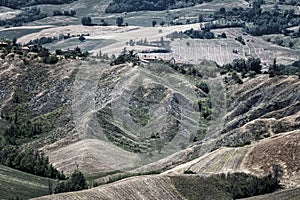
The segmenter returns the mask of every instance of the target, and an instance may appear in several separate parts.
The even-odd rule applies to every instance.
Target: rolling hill
[[[54,181],[53,180],[33,175],[16,170],[10,168],[2,165],[0,165],[0,187],[1,185],[0,199],[14,199],[18,198],[27,199],[45,195],[49,194],[49,186],[53,185]]]
[[[46,45],[53,53],[57,49],[68,52],[74,48],[89,52],[91,56],[86,58],[77,56],[66,58],[62,55],[49,55],[46,60],[41,57],[48,52],[32,52],[29,45],[21,49],[1,41],[0,61],[0,144],[12,146],[21,152],[30,149],[36,149],[50,160],[54,167],[68,175],[79,169],[87,178],[90,189],[75,192],[49,195],[49,186],[55,187],[54,181],[25,173],[0,165],[0,199],[16,198],[59,199],[226,199],[246,198],[251,199],[299,199],[300,175],[300,83],[299,74],[282,75],[269,73],[270,68],[280,67],[288,71],[287,65],[299,60],[299,49],[284,47],[274,43],[279,40],[282,34],[269,35],[272,39],[250,35],[241,27],[224,27],[212,30],[216,39],[169,38],[170,33],[198,30],[208,22],[192,23],[201,11],[212,24],[220,22],[209,18],[220,13],[220,7],[233,12],[233,7],[241,6],[237,10],[248,10],[249,1],[216,0],[191,7],[165,11],[134,12],[119,14],[103,12],[111,1],[77,0],[61,5],[42,4],[37,6],[50,14],[55,10],[77,10],[76,17],[53,16],[29,23],[22,27],[0,28],[0,38],[19,36],[17,41],[23,44],[38,38],[60,38]],[[239,73],[234,67],[224,74],[224,64],[250,57],[261,59],[262,73]],[[90,16],[96,24],[103,20],[115,25],[116,17],[122,16],[129,26],[82,26],[79,19],[84,16]],[[178,22],[184,21],[185,25],[159,26],[152,27],[152,20],[167,22],[169,13]],[[22,11],[17,9],[0,8],[5,11],[0,17],[13,17]],[[5,164],[16,161],[4,151],[0,151],[0,161]],[[268,1],[263,6],[264,11],[272,10],[274,5]],[[151,54],[153,50],[161,51],[162,47],[166,54]],[[236,40],[240,36],[244,39],[245,45]],[[114,66],[112,60],[125,61]],[[77,39],[82,34],[86,37],[82,42]],[[125,62],[128,55],[132,55],[131,62]],[[47,61],[48,58],[58,58],[52,63]],[[292,38],[296,45],[299,38]],[[150,54],[156,60],[147,59]],[[142,59],[138,61],[135,52]],[[9,49],[9,53],[5,52],[6,45]],[[223,33],[227,37],[217,37]]]

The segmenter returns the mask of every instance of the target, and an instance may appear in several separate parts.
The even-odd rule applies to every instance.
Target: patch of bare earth
[[[288,187],[295,187],[300,185],[300,131],[298,130],[272,138],[266,139],[253,146],[253,147],[245,157],[241,167],[257,175],[265,174],[272,171],[272,167],[275,165],[279,165],[282,169],[283,175],[281,179],[282,184],[286,185]]]

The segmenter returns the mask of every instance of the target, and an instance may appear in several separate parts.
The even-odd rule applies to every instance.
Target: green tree
[[[156,19],[155,21],[154,19],[152,22],[152,27],[155,27],[157,23]]]
[[[58,183],[54,191],[56,192],[54,193],[60,193],[64,192],[77,191],[85,189],[89,188],[88,187],[86,180],[83,174],[77,169],[71,174],[71,175],[67,181],[63,181]]]
[[[87,189],[87,185],[86,180],[84,176],[79,170],[75,170],[72,174],[69,181],[70,181],[70,191],[76,191],[80,190]]]
[[[262,65],[261,67],[261,62],[259,58],[256,58],[250,57],[246,62],[247,71],[253,71],[259,74],[260,72],[261,74]]]
[[[198,21],[199,23],[204,21],[204,18],[202,14],[199,14],[198,17]]]
[[[82,25],[87,26],[92,25],[92,21],[90,17],[82,17],[81,20]]]
[[[86,38],[81,34],[79,38],[79,39],[82,43]]]
[[[122,25],[124,21],[123,17],[118,17],[117,16],[116,21],[117,26],[122,26]]]

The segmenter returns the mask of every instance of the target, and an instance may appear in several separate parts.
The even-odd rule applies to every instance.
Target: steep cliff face
[[[290,77],[284,76],[273,78],[263,75],[261,75],[256,78],[245,81],[243,85],[229,85],[226,93],[227,101],[227,112],[220,130],[215,132],[200,142],[197,142],[191,147],[158,161],[142,167],[138,170],[145,171],[152,169],[157,169],[170,170],[171,172],[182,173],[186,170],[191,170],[197,173],[224,173],[238,171],[244,171],[253,173],[257,175],[265,174],[271,171],[273,165],[278,165],[283,168],[288,168],[282,180],[287,185],[298,185],[299,183],[284,177],[290,177],[288,171],[293,171],[294,178],[299,177],[299,171],[296,167],[290,168],[289,161],[294,166],[299,166],[297,157],[300,155],[298,149],[299,111],[299,94],[300,80],[296,77]],[[270,144],[286,141],[288,145],[282,144],[274,146]],[[250,154],[258,160],[252,162],[248,161]],[[184,164],[187,160],[192,162]],[[278,154],[274,157],[273,153]],[[178,168],[173,168],[179,166]]]
[[[272,136],[281,133],[298,130],[300,126],[298,118],[299,118],[300,83],[298,77],[283,77],[269,78],[266,76],[262,76],[248,81],[243,84],[242,87],[234,86],[228,94],[228,101],[229,109],[225,119],[226,123],[222,133],[225,137],[220,141],[220,145],[225,145],[229,146],[248,143]]]
[[[79,164],[79,168],[87,174],[130,169],[158,159],[183,149],[193,142],[199,136],[198,129],[201,114],[196,101],[201,98],[195,91],[199,90],[187,77],[162,64],[155,64],[147,66],[138,66],[122,65],[109,67],[100,63],[89,63],[79,69],[73,87],[72,113],[75,126],[74,130],[78,138],[69,145],[70,140],[65,138],[43,148],[54,164],[65,171],[72,170],[75,162]]]

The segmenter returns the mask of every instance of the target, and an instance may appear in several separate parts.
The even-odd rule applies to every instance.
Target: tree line
[[[108,6],[105,10],[106,13],[120,13],[125,12],[142,11],[147,11],[145,10],[153,11],[157,11],[170,9],[174,9],[188,7],[194,6],[194,5],[203,3],[204,2],[210,2],[213,0],[143,0],[139,1],[133,0],[113,0]]]
[[[223,18],[230,19],[234,18],[235,19],[239,19],[247,23],[244,24],[245,31],[255,36],[259,36],[267,34],[274,34],[283,33],[287,35],[294,32],[286,29],[293,26],[298,26],[300,23],[300,17],[294,13],[294,9],[287,10],[273,9],[269,11],[267,10],[262,11],[261,5],[264,1],[254,1],[251,8],[243,9],[245,8],[232,8],[231,10],[227,10],[223,7],[218,10],[218,11],[214,13],[214,18],[217,19]]]
[[[5,138],[0,138],[0,164],[28,173],[44,177],[48,177],[50,178],[63,180],[66,178],[63,172],[59,172],[49,161],[48,157],[45,157],[44,154],[40,153],[32,148],[24,149],[19,148],[15,145],[12,145],[6,142]]]
[[[36,5],[43,4],[65,4],[70,3],[75,1],[77,0],[3,0],[1,1],[0,2],[0,6],[5,6],[14,9],[18,9],[24,7]]]

